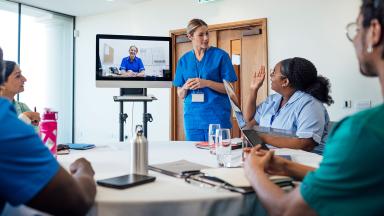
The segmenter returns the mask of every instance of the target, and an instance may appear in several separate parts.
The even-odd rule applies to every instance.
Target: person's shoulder
[[[34,129],[17,118],[16,113],[16,112],[13,105],[12,105],[8,102],[0,99],[0,131],[2,132],[0,135],[0,139],[4,138],[7,135],[12,134],[13,137],[19,136],[19,138],[22,137],[28,137],[32,135],[36,135]]]
[[[375,128],[384,124],[384,104],[381,104],[381,105],[365,110],[359,112],[349,117],[350,121],[357,124],[361,125],[362,129],[369,130]]]
[[[382,131],[382,127],[384,120],[384,104],[383,104],[376,107],[362,111],[350,116],[346,117],[337,123],[333,128],[331,132],[330,136],[336,140],[344,139],[346,137],[350,138],[356,141],[364,136],[366,139],[374,137],[380,137],[380,139],[384,139],[384,132]]]
[[[21,107],[28,107],[26,104],[20,101],[15,101],[15,104]]]
[[[306,105],[310,105],[312,107],[320,107],[325,109],[324,104],[316,98],[309,94],[305,92],[299,91],[297,91],[297,98],[298,102],[302,104],[303,106]]]
[[[216,55],[222,56],[226,56],[227,54],[229,57],[228,53],[222,49],[215,47],[211,47],[207,50],[210,52]]]
[[[264,103],[268,103],[280,101],[280,100],[282,97],[280,94],[276,93],[270,95],[265,99]]]
[[[0,108],[0,112],[4,110],[4,107],[10,107],[11,105],[10,101],[4,98],[1,98],[0,96],[0,105],[2,108],[1,110]]]
[[[179,59],[179,63],[182,62],[190,61],[190,59],[194,57],[194,53],[190,50],[191,51],[188,51],[182,55],[183,56]]]
[[[0,98],[0,120],[2,123],[1,119],[3,118],[10,113],[15,112],[13,107],[11,103],[7,100],[3,98]]]

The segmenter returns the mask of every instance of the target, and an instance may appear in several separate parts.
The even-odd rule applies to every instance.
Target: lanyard
[[[199,68],[199,61],[198,61],[194,51],[193,49],[192,51],[194,55],[195,65],[196,70],[196,74],[198,78],[201,78],[201,74],[204,70],[203,69],[205,68],[206,62],[206,58],[205,54],[206,55],[209,48],[207,48],[204,53],[204,55],[200,62],[202,63],[200,71]]]
[[[208,48],[207,51],[206,49],[203,57],[200,62],[201,63],[201,67],[199,67],[199,63],[194,51],[193,49],[192,51],[194,55],[195,64],[196,76],[197,77],[200,79],[201,79],[201,74],[203,73],[206,62],[206,60],[205,56],[207,53]],[[198,89],[197,88],[196,92],[200,92],[202,90]]]

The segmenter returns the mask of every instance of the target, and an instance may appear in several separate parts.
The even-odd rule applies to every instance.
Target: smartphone
[[[135,186],[155,181],[156,177],[143,175],[135,174],[128,174],[130,175],[126,175],[105,179],[101,180],[97,180],[97,184],[101,186],[109,187],[119,189],[124,189]]]

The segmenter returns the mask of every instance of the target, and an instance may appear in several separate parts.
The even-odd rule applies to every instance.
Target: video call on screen
[[[145,69],[144,76],[150,78],[150,77],[157,78],[166,78],[170,74],[169,41],[134,40],[124,39],[99,39],[99,54],[100,62],[99,69],[101,77],[110,77],[119,78],[124,71],[121,67],[122,59],[130,56],[129,50],[132,45],[137,47],[138,51],[136,57],[140,58],[143,64]]]

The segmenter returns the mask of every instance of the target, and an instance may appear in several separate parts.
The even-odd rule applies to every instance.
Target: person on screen
[[[136,46],[132,45],[129,49],[129,56],[124,58],[123,59],[120,66],[120,69],[122,73],[121,76],[130,77],[144,77],[145,75],[145,69],[142,60],[138,57],[136,56],[138,52],[138,48]]]
[[[76,160],[69,168],[70,174],[63,168],[59,164],[32,128],[21,121],[17,118],[14,106],[7,99],[0,97],[0,141],[1,145],[0,152],[0,214],[3,212],[5,204],[8,203],[14,206],[23,204],[35,209],[46,212],[53,215],[85,215],[94,202],[96,193],[96,187],[94,179],[94,172],[89,162],[83,158]],[[3,57],[3,52],[0,47],[0,86],[5,80]]]
[[[208,26],[202,19],[193,19],[188,23],[187,30],[187,37],[191,40],[193,49],[182,56],[179,60],[176,69],[176,74],[173,83],[177,87],[177,92],[179,97],[184,100],[184,125],[186,140],[197,141],[208,141],[208,124],[220,124],[222,128],[232,128],[230,120],[231,108],[223,83],[223,79],[229,82],[235,82],[237,78],[229,56],[226,52],[218,48],[209,46]]]
[[[265,67],[263,66],[253,74],[248,97],[246,99],[244,115],[245,121],[251,125],[256,124],[260,126],[293,131],[296,131],[297,138],[290,138],[273,136],[265,134],[260,134],[260,137],[264,142],[277,147],[286,148],[301,149],[317,153],[322,154],[324,143],[328,133],[327,128],[329,121],[328,113],[323,103],[329,105],[334,102],[329,94],[330,90],[330,84],[327,78],[317,75],[316,67],[309,60],[302,58],[296,57],[283,60],[276,65],[270,74],[271,84],[271,89],[278,93],[271,95],[263,102],[256,107],[257,94],[265,79]]]
[[[35,130],[38,130],[38,126],[40,121],[40,114],[31,110],[26,104],[15,100],[14,97],[18,94],[24,91],[24,83],[28,80],[22,75],[20,67],[13,61],[4,61],[5,70],[4,73],[4,83],[0,87],[0,96],[4,97],[11,101],[15,108],[17,116],[22,120],[28,124],[32,124],[35,128]]]
[[[244,167],[246,174],[257,194],[258,198],[267,211],[269,215],[383,215],[384,209],[384,173],[378,166],[383,163],[384,142],[384,103],[375,107],[359,112],[340,121],[332,129],[326,142],[323,158],[318,169],[299,164],[274,155],[274,151],[264,151],[258,146],[250,151],[246,156]],[[384,7],[384,0],[362,0],[362,5],[356,21],[347,25],[347,37],[353,43],[359,64],[361,74],[368,77],[377,77],[381,87],[381,92],[384,96]],[[287,193],[270,181],[266,173],[291,176],[298,180],[303,179],[302,183],[292,191]],[[361,88],[362,91],[371,92],[374,88]]]

